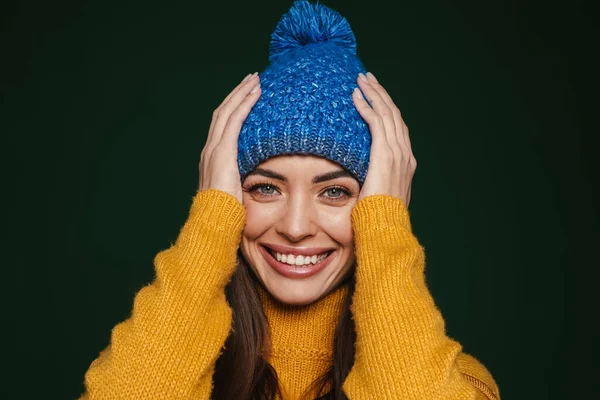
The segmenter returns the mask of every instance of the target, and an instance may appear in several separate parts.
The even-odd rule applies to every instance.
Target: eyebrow
[[[315,184],[334,179],[341,177],[352,177],[351,173],[345,170],[340,169],[314,176],[311,183]],[[247,174],[248,176],[253,175],[259,175],[287,182],[287,178],[285,176],[268,169],[261,168],[257,168],[251,172]]]

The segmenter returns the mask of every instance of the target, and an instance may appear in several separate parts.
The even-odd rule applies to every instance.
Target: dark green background
[[[198,181],[198,163],[213,110],[245,74],[266,68],[270,34],[292,1],[231,2],[169,1],[78,1],[2,2],[0,131],[3,141],[5,226],[2,290],[4,348],[2,398],[74,399],[83,389],[83,376],[91,361],[109,344],[111,327],[129,316],[135,292],[153,279],[153,256],[173,243],[186,218]],[[598,392],[596,309],[598,218],[592,172],[593,137],[598,133],[594,56],[598,49],[590,2],[462,1],[336,1],[322,1],[343,14],[350,22],[358,41],[359,56],[396,100],[410,129],[413,151],[418,161],[410,207],[415,232],[427,252],[427,283],[446,320],[447,334],[462,343],[464,350],[480,359],[497,379],[503,399],[570,399]]]

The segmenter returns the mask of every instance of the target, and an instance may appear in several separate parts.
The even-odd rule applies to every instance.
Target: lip
[[[337,250],[335,250],[324,260],[316,264],[311,264],[304,266],[297,266],[284,263],[277,261],[263,245],[259,245],[260,250],[269,265],[280,274],[291,279],[303,279],[314,275],[321,271],[329,265],[337,252]],[[286,253],[290,255],[294,253]]]
[[[298,248],[290,247],[282,245],[272,244],[265,243],[261,245],[277,252],[284,254],[300,255],[307,256],[311,256],[315,254],[320,254],[331,251],[336,250],[333,248],[327,248],[323,247],[317,248]]]

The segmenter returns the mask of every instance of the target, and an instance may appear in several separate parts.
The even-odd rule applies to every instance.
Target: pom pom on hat
[[[272,35],[269,53],[270,65],[260,74],[262,93],[243,124],[238,140],[238,164],[242,183],[249,172],[271,157],[289,154],[304,154],[324,157],[338,164],[350,172],[362,186],[368,167],[371,143],[371,136],[367,125],[354,106],[352,95],[358,74],[366,71],[356,53],[356,40],[347,20],[337,12],[320,4],[312,4],[307,0],[296,0],[288,12],[282,16]]]
[[[334,10],[320,4],[313,4],[305,0],[296,1],[289,12],[283,16],[277,25],[271,39],[269,59],[272,62],[288,51],[313,43],[329,41],[349,50],[352,54],[356,54],[356,39],[347,20]]]

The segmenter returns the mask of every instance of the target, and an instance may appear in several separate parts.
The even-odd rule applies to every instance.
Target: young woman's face
[[[353,234],[350,216],[359,194],[359,183],[338,165],[324,158],[308,155],[285,155],[272,158],[261,164],[244,179],[243,203],[246,211],[246,225],[242,235],[241,250],[245,259],[266,290],[279,300],[288,304],[309,304],[327,295],[347,277],[355,260]],[[303,249],[308,256],[288,256],[298,254]],[[323,261],[319,262],[324,253],[332,253]],[[276,259],[285,254],[285,262]]]

